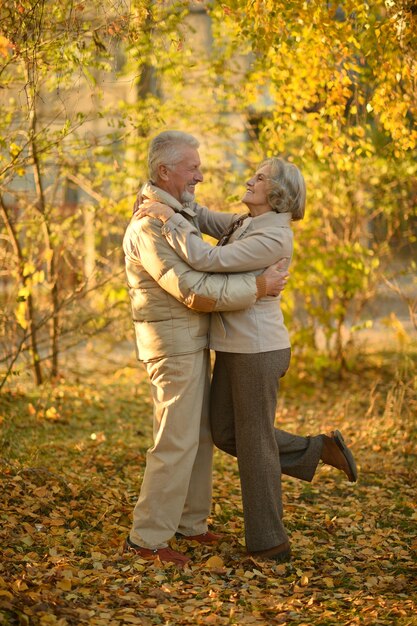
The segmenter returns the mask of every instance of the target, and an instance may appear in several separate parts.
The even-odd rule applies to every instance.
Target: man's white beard
[[[190,203],[194,201],[194,194],[191,193],[187,191],[184,191],[181,195],[181,202],[184,204]]]

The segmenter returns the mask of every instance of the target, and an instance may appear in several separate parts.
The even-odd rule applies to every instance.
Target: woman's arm
[[[288,228],[267,229],[268,231],[255,231],[243,238],[223,246],[213,246],[200,238],[196,229],[184,218],[177,213],[163,225],[162,232],[173,249],[194,268],[200,271],[217,272],[230,272],[253,271],[262,269],[285,257],[289,260],[292,254],[292,231]]]
[[[161,220],[164,224],[162,232],[170,246],[176,251],[179,256],[195,269],[206,272],[242,272],[262,269],[275,263],[284,257],[290,259],[292,251],[292,231],[288,228],[282,228],[268,229],[268,231],[255,231],[244,238],[233,242],[225,246],[214,246],[202,240],[197,229],[185,218],[180,214],[163,204],[154,202],[143,204],[139,211],[134,216],[138,218],[148,215]]]
[[[194,208],[197,217],[197,221],[200,231],[216,239],[220,239],[223,234],[235,220],[239,217],[238,214],[232,213],[228,213],[210,210],[206,207],[196,204]]]
[[[194,207],[200,231],[214,238],[219,239],[224,232],[238,216],[237,214],[227,213],[210,210],[197,204]],[[135,207],[134,214],[136,219],[140,219],[145,216],[149,216],[158,219],[164,223],[176,213],[172,208],[165,204],[148,199],[144,199],[139,203],[135,203]]]

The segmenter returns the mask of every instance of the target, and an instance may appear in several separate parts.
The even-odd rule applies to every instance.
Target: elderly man
[[[171,549],[167,542],[176,533],[185,538],[202,543],[215,543],[219,537],[207,529],[207,519],[211,507],[212,455],[213,446],[209,427],[208,402],[210,371],[208,344],[209,312],[223,310],[237,310],[249,307],[258,299],[266,295],[278,295],[285,283],[285,277],[275,266],[256,277],[250,273],[229,275],[200,273],[188,266],[170,247],[161,233],[161,221],[147,217],[138,221],[133,217],[126,231],[123,244],[138,354],[138,358],[144,362],[150,380],[154,405],[154,443],[147,453],[146,466],[139,498],[134,510],[133,525],[125,547],[146,559],[158,559],[183,566],[190,558]],[[194,202],[195,186],[203,180],[197,140],[189,134],[177,131],[166,131],[155,137],[150,146],[148,161],[150,181],[142,191],[142,196],[165,203],[184,216],[200,231],[219,239],[231,222],[231,214],[215,214]]]

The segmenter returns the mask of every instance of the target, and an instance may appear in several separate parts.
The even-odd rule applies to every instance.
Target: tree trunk
[[[93,208],[89,206],[83,206],[84,228],[84,275],[91,288],[93,286],[96,263],[95,234],[95,213]]]
[[[59,335],[59,294],[57,281],[56,260],[56,256],[55,251],[51,242],[51,232],[47,217],[45,196],[41,174],[40,162],[37,150],[36,136],[37,128],[36,101],[36,80],[30,67],[26,67],[27,82],[28,104],[30,126],[29,133],[29,144],[32,156],[35,186],[37,193],[37,205],[36,207],[42,218],[42,226],[44,237],[46,256],[47,279],[50,289],[52,312],[50,327],[51,373],[51,377],[56,377],[58,373]]]
[[[37,327],[35,321],[35,306],[32,294],[30,292],[25,300],[26,318],[27,321],[26,338],[30,340],[32,364],[34,372],[36,384],[39,385],[43,383],[43,378],[38,347],[37,336]],[[19,280],[22,287],[26,287],[28,278],[24,273],[24,258],[18,238],[4,202],[2,196],[0,196],[0,211],[4,221],[17,260],[18,274]],[[5,376],[0,385],[0,390],[5,383],[11,371],[14,364],[18,357],[26,340],[23,340],[12,359]]]

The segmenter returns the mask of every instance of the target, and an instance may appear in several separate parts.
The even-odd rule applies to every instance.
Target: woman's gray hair
[[[161,165],[171,166],[175,165],[182,160],[182,154],[181,147],[188,146],[196,149],[200,146],[198,140],[190,134],[182,131],[164,131],[154,137],[149,147],[148,162],[148,167],[149,177],[152,182],[156,181],[158,173],[158,167]]]
[[[268,178],[270,184],[267,196],[268,201],[272,209],[279,213],[291,213],[293,221],[303,219],[305,211],[306,197],[306,187],[304,178],[297,166],[278,157],[272,157],[263,161],[259,167],[269,165],[270,167]]]

